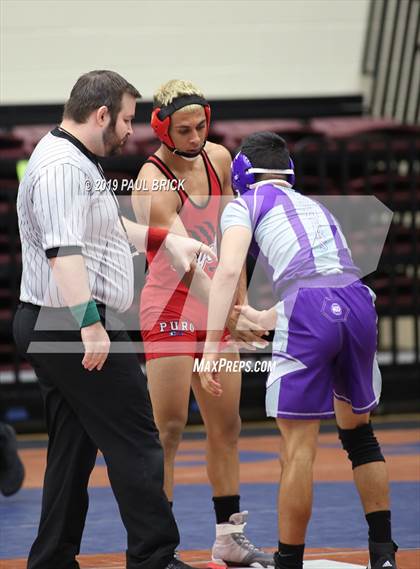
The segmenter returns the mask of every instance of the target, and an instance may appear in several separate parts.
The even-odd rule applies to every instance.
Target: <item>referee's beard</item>
[[[122,152],[123,147],[127,140],[129,135],[125,135],[122,139],[118,137],[116,131],[115,124],[110,123],[104,130],[102,135],[104,148],[105,152],[105,156],[110,156],[118,154]]]

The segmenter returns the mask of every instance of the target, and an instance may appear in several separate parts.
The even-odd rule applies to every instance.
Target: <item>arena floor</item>
[[[326,424],[320,436],[320,446],[315,468],[314,510],[308,533],[304,569],[345,569],[365,567],[367,562],[366,540],[366,526],[352,479],[351,467],[339,445],[332,425]],[[420,569],[420,424],[417,417],[399,418],[378,422],[377,433],[389,466],[395,539],[399,544],[398,569]],[[270,422],[262,425],[245,427],[240,442],[241,464],[241,507],[250,511],[247,535],[258,545],[270,550],[277,544],[276,511],[276,498],[280,468],[278,460],[279,439]],[[204,568],[209,560],[214,531],[214,518],[212,510],[211,495],[206,476],[203,433],[194,430],[187,433],[177,459],[175,504],[174,509],[182,537],[180,552],[181,558],[196,567]],[[35,535],[40,511],[42,480],[46,455],[46,438],[32,437],[20,437],[20,450],[27,472],[24,488],[12,498],[0,498],[0,569],[25,569],[28,551]],[[99,455],[90,483],[90,507],[79,561],[82,569],[124,569],[125,534],[109,484],[103,458]]]

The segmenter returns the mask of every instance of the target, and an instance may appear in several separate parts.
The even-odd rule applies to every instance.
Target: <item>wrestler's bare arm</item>
[[[180,206],[180,199],[176,191],[153,191],[152,189],[154,180],[166,180],[165,176],[152,164],[147,163],[140,170],[136,183],[137,190],[132,192],[132,206],[138,222],[154,227],[162,227],[178,235],[189,236],[178,214],[178,210]],[[196,264],[193,269],[186,273],[182,274],[178,271],[184,285],[188,287],[193,295],[206,304],[207,304],[210,290],[211,281],[207,274]]]
[[[222,202],[221,214],[228,203],[234,199],[234,193],[231,184],[231,156],[229,151],[224,146],[212,143],[208,143],[206,149],[210,158],[217,169],[218,169],[222,187],[223,203]],[[244,264],[237,286],[236,297],[236,303],[242,305],[247,305],[247,285],[246,264]],[[236,319],[234,313],[231,318]]]

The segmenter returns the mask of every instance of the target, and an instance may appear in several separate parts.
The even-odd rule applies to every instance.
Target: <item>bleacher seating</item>
[[[233,156],[244,137],[258,130],[272,130],[284,136],[290,145],[296,167],[297,187],[307,194],[332,196],[349,195],[374,195],[396,213],[384,247],[380,266],[375,275],[368,277],[367,281],[376,291],[379,316],[397,318],[402,315],[418,317],[420,220],[417,214],[420,195],[420,177],[417,158],[420,154],[420,128],[401,125],[393,120],[362,117],[327,117],[304,121],[293,119],[273,119],[212,121],[209,139],[227,146]],[[28,158],[38,141],[53,125],[17,126],[0,133],[0,341],[0,386],[23,373],[27,377],[29,370],[27,365],[19,361],[12,343],[10,319],[17,303],[20,271],[20,248],[18,239],[15,206],[18,184],[16,173],[16,161]],[[149,124],[135,124],[134,131],[121,156],[107,158],[102,161],[108,179],[134,179],[145,158],[159,147]],[[356,259],[375,245],[377,236],[355,227],[350,238]],[[130,207],[127,195],[122,205],[125,210]],[[398,360],[394,352],[390,357],[393,364]],[[398,350],[398,338],[392,343]],[[414,361],[415,365],[419,371],[419,361]]]

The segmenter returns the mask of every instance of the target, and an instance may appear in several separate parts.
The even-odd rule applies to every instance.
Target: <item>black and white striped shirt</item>
[[[21,301],[48,307],[65,307],[66,303],[57,288],[47,257],[60,255],[60,250],[69,253],[82,253],[86,265],[92,297],[96,300],[120,312],[127,310],[133,302],[133,267],[129,244],[120,222],[116,198],[104,183],[103,176],[93,155],[79,142],[56,128],[39,142],[31,157],[24,177],[19,187],[17,206],[22,252],[22,276],[20,297]]]

